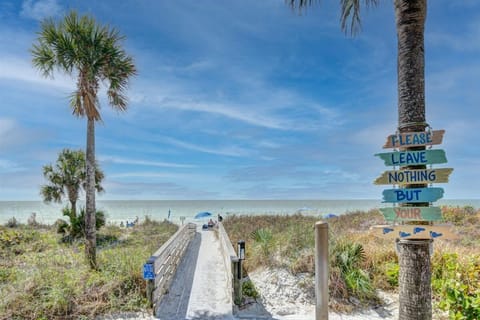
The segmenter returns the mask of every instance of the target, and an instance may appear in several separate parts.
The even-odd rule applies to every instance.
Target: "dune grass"
[[[64,243],[60,241],[61,235],[56,234],[55,227],[18,225],[14,228],[0,227],[0,301],[0,319],[91,319],[100,314],[122,311],[138,311],[147,308],[145,293],[145,281],[142,277],[142,266],[151,254],[159,248],[179,227],[168,222],[156,222],[147,218],[144,223],[129,229],[122,229],[116,226],[106,226],[98,232],[98,270],[92,272],[84,260],[84,246],[82,242]]]
[[[330,303],[333,308],[339,310],[349,310],[352,301],[368,304],[377,303],[376,289],[395,291],[398,287],[398,258],[393,241],[373,236],[369,231],[370,226],[386,223],[378,209],[367,212],[351,212],[329,220],[330,276]],[[453,223],[453,231],[462,237],[458,240],[435,240],[432,258],[432,286],[436,307],[448,312],[453,319],[480,319],[480,227],[480,211],[470,207],[442,207],[444,221]],[[321,219],[317,217],[297,215],[267,216],[258,215],[254,216],[230,216],[223,222],[233,244],[241,239],[246,241],[246,259],[244,265],[247,272],[262,267],[279,267],[286,268],[294,274],[299,273],[314,274],[314,224]],[[304,290],[313,290],[312,282]]]

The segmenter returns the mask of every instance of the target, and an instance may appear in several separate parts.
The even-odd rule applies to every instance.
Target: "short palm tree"
[[[400,133],[407,132],[424,131],[427,126],[425,114],[425,88],[424,31],[427,8],[427,0],[393,0],[395,11],[398,53],[397,57],[398,95],[398,129]],[[429,249],[430,243],[429,239],[420,241],[401,241],[397,244],[399,249],[400,281],[399,289],[400,303],[400,312],[399,319],[423,319],[427,320],[432,318],[431,293],[431,283],[430,256]],[[356,34],[360,28],[360,10],[362,5],[369,6],[378,4],[379,0],[340,0],[341,6],[341,29]],[[300,9],[315,2],[314,0],[286,0],[292,7]],[[408,169],[424,169],[426,166],[412,166]],[[416,185],[413,187],[421,187],[427,185]],[[428,202],[422,205],[428,206]]]
[[[70,203],[70,207],[69,214],[71,220],[77,218],[76,209],[76,204],[79,198],[80,191],[86,189],[86,175],[85,168],[86,164],[84,151],[80,150],[63,149],[60,153],[55,165],[50,164],[43,167],[43,174],[48,183],[41,187],[41,195],[46,203],[56,202],[61,203],[66,197]],[[98,193],[104,190],[101,184],[104,174],[96,163],[95,170],[96,189]]]
[[[70,104],[74,115],[87,118],[86,167],[86,213],[85,217],[86,239],[86,256],[92,269],[97,267],[96,258],[95,201],[95,122],[101,120],[98,93],[102,82],[107,86],[107,95],[109,104],[116,110],[123,111],[127,109],[127,100],[124,94],[131,76],[136,75],[136,69],[132,57],[128,55],[120,45],[124,38],[117,30],[97,24],[93,18],[86,16],[79,17],[76,12],[72,11],[57,23],[52,19],[47,19],[42,22],[38,37],[32,48],[33,65],[43,73],[45,77],[53,76],[54,69],[61,71],[76,77],[77,83],[76,91],[71,95]]]

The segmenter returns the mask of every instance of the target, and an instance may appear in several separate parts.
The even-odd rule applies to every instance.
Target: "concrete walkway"
[[[214,230],[202,230],[201,225],[197,225],[197,234],[191,242],[178,268],[170,289],[168,293],[157,308],[157,314],[159,319],[166,320],[196,319],[215,320],[227,320],[234,319],[232,312],[232,304],[231,289],[227,287],[227,272],[221,254],[220,243]]]

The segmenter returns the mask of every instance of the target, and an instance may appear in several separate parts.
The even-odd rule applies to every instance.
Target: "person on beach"
[[[208,223],[208,227],[213,227],[215,224],[211,218]]]

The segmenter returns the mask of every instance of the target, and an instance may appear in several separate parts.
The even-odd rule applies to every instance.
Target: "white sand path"
[[[220,244],[219,240],[213,230],[202,230],[200,224],[197,231],[201,234],[201,240],[195,272],[187,312],[187,319],[234,319],[232,312],[232,302],[231,289],[228,288],[227,273],[226,268],[221,255]]]

